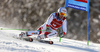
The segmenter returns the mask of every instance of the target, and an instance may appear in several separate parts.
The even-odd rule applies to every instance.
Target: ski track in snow
[[[18,34],[22,31],[18,31],[6,30],[0,30],[0,52],[100,52],[100,44],[98,44],[90,42],[90,44],[88,47],[86,43],[88,42],[85,41],[79,41],[68,39],[62,38],[62,42],[59,42],[59,39],[60,38],[56,37],[50,39],[55,42],[54,43],[53,45],[42,43],[36,42],[38,41],[30,42],[29,42],[17,39],[16,39],[11,36],[18,36]],[[48,40],[47,38],[46,40]]]

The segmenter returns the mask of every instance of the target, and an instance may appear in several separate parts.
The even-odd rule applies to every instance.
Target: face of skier
[[[62,19],[66,14],[61,12],[59,15],[59,18]]]

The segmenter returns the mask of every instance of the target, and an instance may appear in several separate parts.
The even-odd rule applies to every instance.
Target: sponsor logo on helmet
[[[61,10],[64,12],[66,12],[66,10]]]

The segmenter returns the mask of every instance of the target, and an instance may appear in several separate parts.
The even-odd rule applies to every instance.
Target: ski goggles
[[[60,15],[65,16],[66,14],[61,12]]]

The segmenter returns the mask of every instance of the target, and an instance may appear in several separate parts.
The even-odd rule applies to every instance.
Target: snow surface
[[[87,42],[85,41],[80,41],[68,39],[62,38],[62,40],[63,41],[59,42],[59,38],[58,37],[50,38],[53,42],[54,40],[54,44],[53,45],[42,43],[36,41],[32,42],[29,42],[17,39],[13,38],[13,36],[18,36],[18,34],[22,31],[18,31],[12,30],[14,31],[10,30],[0,30],[0,52],[100,52],[100,44],[98,44],[90,42],[90,44],[91,45],[87,46]],[[47,38],[46,40],[48,40]]]

